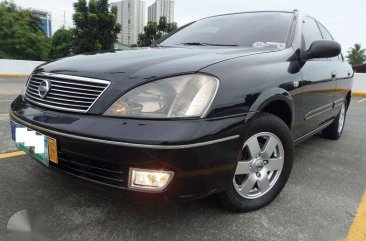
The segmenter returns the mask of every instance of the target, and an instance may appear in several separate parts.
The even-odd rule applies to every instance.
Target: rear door
[[[304,121],[304,131],[309,132],[317,128],[329,119],[330,119],[333,107],[333,103],[336,86],[337,73],[334,64],[332,64],[332,60],[327,58],[323,59],[315,59],[307,60],[301,70],[303,77],[303,87],[302,110]],[[307,51],[314,41],[323,39],[320,29],[316,21],[310,17],[305,17],[303,22],[302,31],[302,45],[303,51]]]

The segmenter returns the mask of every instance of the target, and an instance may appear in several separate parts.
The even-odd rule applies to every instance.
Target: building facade
[[[29,9],[33,14],[41,19],[41,22],[39,26],[43,31],[48,38],[51,38],[52,36],[52,17],[51,13],[43,10],[35,9]]]
[[[162,17],[166,17],[168,23],[170,23],[174,22],[174,12],[175,2],[171,0],[156,0],[156,2],[150,6],[149,5],[148,12],[148,21],[150,21],[159,22],[161,16]]]
[[[137,44],[138,38],[139,33],[143,33],[144,29],[145,19],[145,2],[140,0],[127,0],[119,2],[109,4],[117,7],[117,22],[121,24],[121,31],[118,36],[118,40],[120,43],[128,45]]]

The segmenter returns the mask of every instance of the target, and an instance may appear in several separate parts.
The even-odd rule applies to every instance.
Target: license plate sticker
[[[57,148],[57,144],[56,140],[47,136],[30,129],[12,121],[11,124],[12,139],[16,142],[16,147],[30,155],[43,164],[49,166],[50,161],[56,164],[58,163]]]

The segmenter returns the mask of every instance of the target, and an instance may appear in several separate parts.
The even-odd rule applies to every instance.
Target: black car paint
[[[29,103],[20,96],[11,104],[11,119],[57,139],[60,154],[67,159],[83,159],[97,163],[113,163],[121,168],[126,183],[129,167],[162,169],[175,171],[175,177],[163,195],[173,199],[183,200],[201,197],[225,189],[231,182],[243,141],[239,135],[245,130],[245,125],[257,113],[270,104],[276,102],[284,103],[291,116],[288,125],[296,142],[328,125],[339,112],[342,101],[346,98],[350,98],[353,72],[350,66],[342,59],[334,60],[335,58],[303,60],[300,54],[304,52],[301,36],[302,13],[295,12],[296,17],[287,48],[283,50],[247,48],[198,46],[158,47],[71,57],[43,65],[36,69],[35,73],[46,72],[102,79],[111,81],[111,85],[87,114],[75,114],[55,111],[38,107]],[[202,119],[186,119],[158,120],[105,117],[101,116],[112,103],[129,90],[145,83],[166,77],[198,72],[216,76],[221,82],[216,96],[206,117]],[[178,145],[206,142],[237,135],[240,137],[222,142],[193,148],[182,148]],[[61,133],[100,140],[121,142],[121,145],[98,142],[66,136]],[[152,147],[131,147],[122,143],[130,143],[152,145]],[[177,145],[176,149],[159,147]]]
[[[111,81],[111,85],[101,97],[98,104],[93,106],[89,113],[92,114],[102,114],[111,104],[111,99],[113,102],[125,93],[139,85],[162,78],[191,73],[195,73],[208,66],[232,59],[253,55],[271,51],[267,49],[242,49],[228,48],[206,47],[202,48],[192,47],[163,48],[158,47],[156,48],[146,48],[131,50],[89,55],[81,55],[64,59],[44,65],[39,67],[35,72],[59,73],[85,77],[103,79]]]

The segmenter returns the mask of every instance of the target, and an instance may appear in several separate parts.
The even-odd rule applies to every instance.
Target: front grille
[[[36,105],[37,105],[52,109],[76,112],[86,113],[93,105],[96,101],[107,88],[110,83],[109,81],[80,77],[66,75],[52,74],[42,74],[31,75],[27,85],[25,96],[28,101]],[[39,88],[42,82],[48,81],[50,87],[48,93],[42,98],[39,94]]]
[[[126,186],[124,181],[125,177],[124,178],[124,173],[121,168],[113,164],[97,162],[88,160],[84,160],[79,158],[78,159],[74,157],[72,158],[65,156],[60,153],[58,159],[59,161],[56,167],[75,176],[90,180],[102,184],[110,186],[119,188],[123,188]]]

